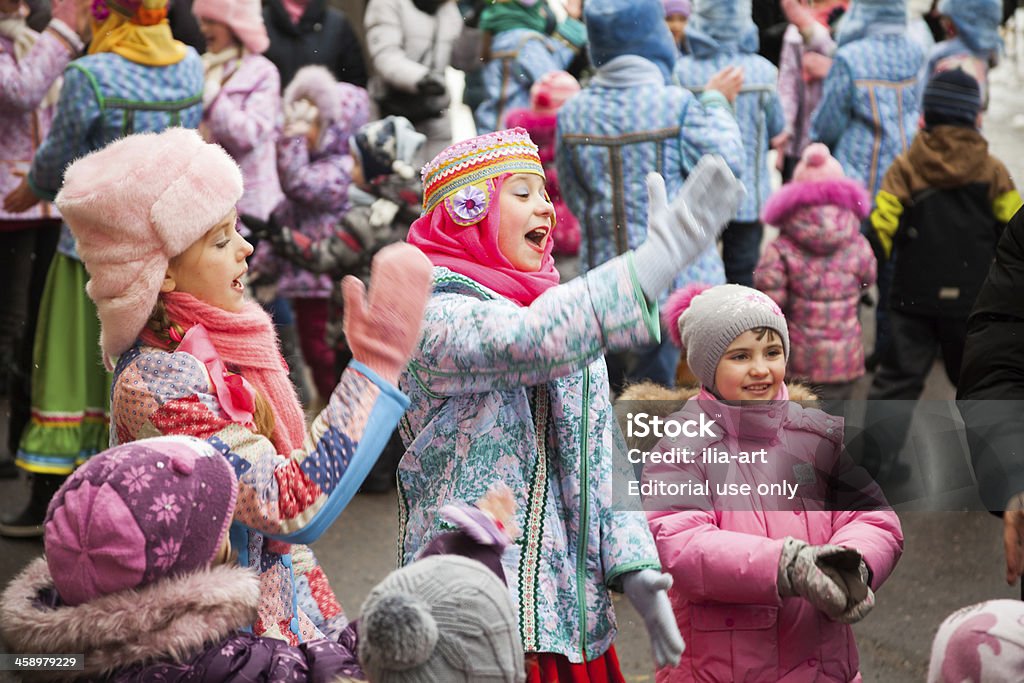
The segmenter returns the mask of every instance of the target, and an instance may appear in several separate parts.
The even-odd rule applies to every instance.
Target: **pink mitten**
[[[802,69],[802,77],[805,82],[812,82],[822,80],[827,76],[832,64],[833,59],[819,53],[807,51],[803,54],[801,63]]]
[[[785,14],[788,21],[793,24],[801,31],[811,26],[815,21],[814,13],[808,7],[798,0],[782,0],[781,5],[782,9]]]
[[[384,379],[395,384],[419,341],[424,310],[431,291],[431,264],[420,250],[406,243],[396,243],[383,248],[374,257],[371,266],[369,298],[362,282],[354,276],[346,276],[342,283],[344,302],[344,332],[354,358],[376,372]]]

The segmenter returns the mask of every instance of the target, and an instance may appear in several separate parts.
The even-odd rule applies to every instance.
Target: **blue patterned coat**
[[[747,192],[734,220],[748,222],[758,221],[761,210],[771,191],[771,174],[768,162],[769,141],[785,129],[784,110],[777,90],[778,70],[771,62],[755,52],[746,52],[737,45],[720,45],[713,37],[688,30],[687,40],[690,52],[678,60],[674,73],[682,86],[699,95],[707,82],[715,73],[729,66],[742,67],[744,75],[743,84],[734,104],[736,116],[744,145],[744,156],[738,175]]]
[[[721,154],[738,175],[743,152],[739,128],[724,98],[709,94],[700,100],[682,88],[664,85],[664,78],[655,63],[637,58],[620,79],[627,87],[607,86],[594,82],[563,105],[558,114],[556,162],[563,195],[571,212],[579,220],[581,232],[580,267],[584,273],[637,246],[646,239],[648,202],[645,175],[656,170],[665,177],[668,198],[675,195],[700,157],[706,154]],[[724,267],[716,249],[712,245],[702,257],[677,277],[674,288],[695,280],[717,285],[725,282]],[[606,73],[615,68],[616,59],[601,70]]]
[[[52,201],[62,185],[65,168],[75,159],[102,148],[114,140],[132,133],[161,131],[172,126],[198,128],[202,113],[203,70],[201,59],[190,46],[185,58],[176,64],[158,67],[144,66],[113,53],[99,53],[82,57],[71,62],[63,73],[64,80],[50,131],[33,158],[28,181],[36,195]],[[70,230],[63,226],[59,251],[78,260]]]
[[[919,75],[924,59],[923,50],[904,34],[881,34],[862,38],[841,46],[835,54],[832,66],[825,80],[823,94],[811,123],[811,137],[828,145],[848,176],[863,183],[871,196],[877,195],[883,177],[895,157],[907,149],[917,129],[919,113]]]
[[[551,71],[567,69],[577,52],[562,40],[527,29],[515,29],[501,32],[493,37],[490,49],[491,59],[483,66],[483,77],[487,98],[476,110],[474,115],[478,134],[504,128],[504,115],[512,109],[528,108],[530,104],[529,90],[533,83],[543,75]]]
[[[617,632],[608,588],[619,588],[624,573],[660,565],[643,513],[612,510],[613,419],[603,352],[632,348],[658,339],[657,306],[648,306],[636,281],[630,255],[544,293],[530,307],[521,307],[468,278],[440,267],[434,269],[434,291],[426,310],[423,338],[399,384],[412,403],[400,427],[408,449],[399,467],[401,563],[408,564],[432,537],[445,530],[436,510],[451,501],[474,502],[494,483],[505,482],[517,499],[517,522],[524,534],[507,548],[502,560],[526,651],[560,653],[573,662],[595,659],[608,650]]]

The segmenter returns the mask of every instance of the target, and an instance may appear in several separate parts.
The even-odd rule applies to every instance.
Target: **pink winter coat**
[[[791,349],[787,367],[787,377],[818,383],[841,383],[854,380],[864,374],[864,353],[857,305],[863,291],[875,283],[877,263],[867,240],[860,233],[860,224],[871,209],[866,191],[854,180],[840,178],[833,180],[793,182],[782,187],[766,203],[762,216],[764,221],[779,228],[780,236],[767,246],[754,274],[754,286],[769,295],[783,310],[788,321]]]
[[[221,90],[203,114],[203,124],[212,141],[222,146],[240,166],[244,181],[244,193],[238,204],[238,212],[266,219],[283,197],[278,175],[275,143],[278,137],[278,120],[281,114],[280,80],[277,67],[262,55],[246,53],[240,64],[236,61],[225,66]]]
[[[643,479],[670,481],[683,475],[695,479],[722,480],[726,470],[730,481],[755,484],[785,478],[800,483],[800,495],[791,503],[755,496],[724,499],[714,495],[644,501],[663,568],[674,577],[670,597],[686,647],[680,666],[657,671],[658,683],[722,682],[767,683],[839,682],[860,681],[858,655],[851,627],[829,619],[802,598],[780,598],[776,579],[784,539],[789,536],[815,544],[834,544],[859,550],[872,573],[871,587],[876,591],[891,573],[903,549],[903,536],[897,515],[886,507],[865,511],[827,511],[813,501],[825,491],[823,472],[834,472],[841,466],[842,420],[794,402],[812,397],[806,390],[794,386],[793,401],[775,401],[756,406],[734,406],[717,401],[707,391],[686,401],[672,419],[698,419],[701,412],[715,421],[714,437],[680,438],[680,444],[664,438],[654,450],[664,451],[684,445],[698,453],[707,446],[731,453],[767,449],[767,465],[647,464]],[[875,483],[868,479],[859,492],[885,503]]]
[[[54,28],[47,28],[40,35],[32,49],[24,57],[21,63],[16,60],[12,41],[0,35],[0,144],[0,199],[17,187],[28,170],[35,152],[49,130],[55,107],[39,108],[46,93],[68,64],[76,55],[80,45],[75,38],[75,46]],[[19,221],[61,217],[55,207],[48,202],[41,202],[30,210],[16,214],[6,213],[0,207],[0,231],[5,221]]]

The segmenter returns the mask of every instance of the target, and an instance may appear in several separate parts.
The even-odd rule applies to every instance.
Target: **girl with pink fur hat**
[[[861,222],[870,212],[870,200],[861,183],[845,177],[841,166],[822,143],[813,143],[806,148],[794,172],[792,182],[782,187],[767,201],[762,220],[781,229],[779,237],[767,246],[754,274],[755,286],[769,295],[786,312],[792,341],[792,351],[787,371],[788,376],[812,383],[818,396],[827,400],[845,400],[851,397],[854,381],[864,374],[864,352],[857,305],[863,292],[875,283],[877,264],[870,246],[860,231]]]
[[[347,504],[376,460],[409,400],[394,386],[416,342],[429,286],[429,265],[420,253],[404,244],[380,251],[373,265],[374,286],[368,305],[361,281],[346,281],[346,332],[355,358],[339,381],[326,407],[307,428],[268,314],[245,296],[244,280],[252,247],[238,234],[236,205],[243,191],[240,169],[221,147],[204,142],[196,131],[174,128],[159,134],[131,135],[70,165],[57,202],[75,237],[90,279],[86,290],[98,309],[102,358],[114,372],[111,400],[111,445],[161,434],[183,434],[207,439],[232,464],[240,482],[231,540],[241,563],[260,573],[261,598],[253,631],[293,643],[326,636],[336,638],[348,623],[318,563],[305,544],[316,540]]]
[[[191,6],[206,40],[207,52],[202,56],[205,74],[203,94],[203,119],[200,129],[206,140],[222,145],[240,165],[245,183],[245,191],[239,203],[239,212],[265,219],[283,197],[277,172],[275,143],[281,110],[280,80],[277,67],[262,55],[270,45],[258,0],[195,0]]]

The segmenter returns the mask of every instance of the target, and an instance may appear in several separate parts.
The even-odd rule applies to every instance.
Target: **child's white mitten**
[[[744,193],[743,187],[721,156],[707,155],[702,157],[670,204],[667,199],[664,179],[657,173],[648,173],[648,232],[646,241],[634,251],[637,277],[646,297],[653,302],[669,288],[677,274],[698,258],[716,239],[729,220],[734,216]]]
[[[672,583],[671,575],[650,569],[644,569],[624,574],[622,581],[623,591],[634,607],[644,620],[650,639],[655,662],[658,668],[677,665],[685,648],[685,644],[677,624],[667,593]]]
[[[221,90],[221,82],[217,79],[208,79],[204,81],[202,97],[202,104],[204,110],[208,109],[219,94]]]

